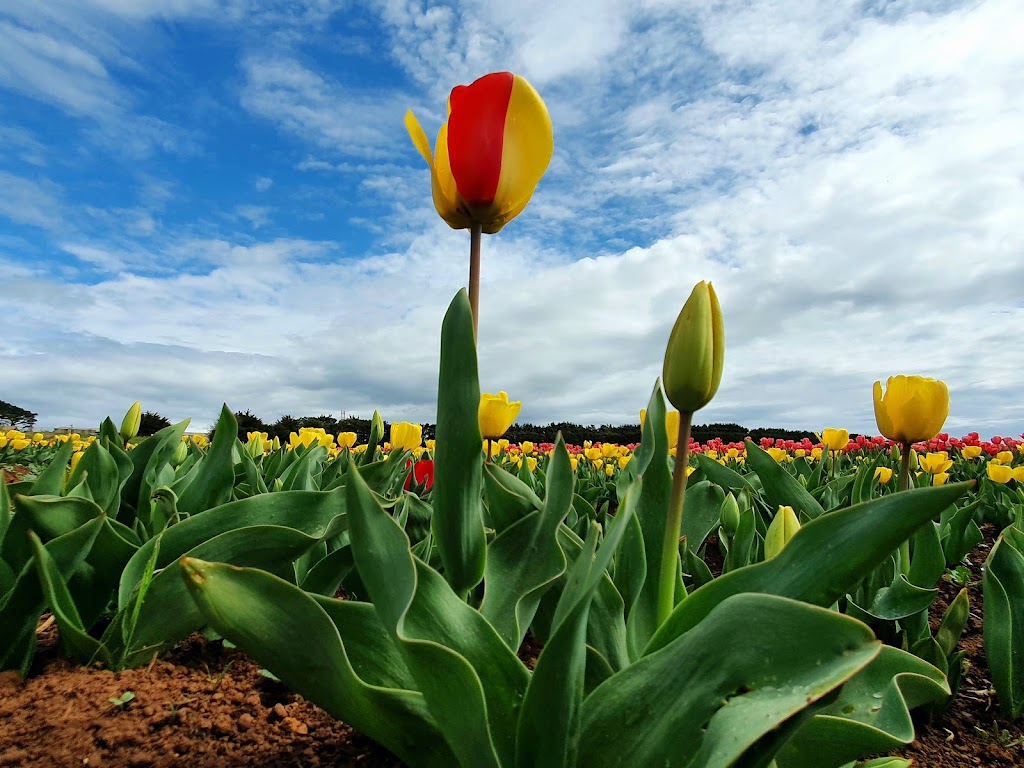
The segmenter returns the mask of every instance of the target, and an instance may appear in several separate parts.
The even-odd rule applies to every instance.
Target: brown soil
[[[19,466],[6,467],[2,469],[5,484],[10,484],[24,480],[30,475],[31,471],[28,467],[17,465]]]
[[[275,768],[310,766],[397,768],[403,765],[392,754],[261,673],[257,664],[242,652],[196,634],[164,658],[142,668],[117,673],[74,666],[57,657],[57,634],[51,620],[40,625],[40,649],[30,678],[23,682],[15,672],[0,673],[0,768],[86,766],[149,768],[230,768],[253,765]],[[980,566],[994,541],[993,531],[986,529],[986,542],[971,555],[972,573],[971,588],[972,614],[962,642],[971,665],[958,696],[944,716],[933,724],[918,726],[919,741],[898,754],[913,758],[919,768],[961,768],[978,765],[994,768],[1018,768],[1024,764],[1024,722],[1013,722],[998,714],[982,651]],[[934,612],[938,617],[960,588],[945,581]],[[540,647],[529,639],[520,654],[528,664],[535,662]],[[110,700],[131,691],[134,699],[120,706]]]

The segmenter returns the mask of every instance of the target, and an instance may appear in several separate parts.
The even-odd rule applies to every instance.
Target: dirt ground
[[[141,668],[117,673],[73,666],[58,658],[56,628],[46,620],[39,627],[40,650],[29,678],[23,681],[15,672],[0,673],[0,768],[86,766],[112,768],[231,768],[253,765],[271,768],[310,766],[393,768],[403,765],[387,751],[261,673],[259,667],[242,652],[196,634],[164,658]],[[978,765],[993,768],[1018,768],[1024,764],[1024,722],[1013,722],[999,716],[983,655],[980,567],[993,542],[993,531],[989,530],[985,543],[971,555],[971,617],[962,642],[971,665],[957,699],[939,722],[918,728],[919,740],[901,753],[923,768],[961,768]],[[934,612],[938,617],[960,587],[944,581]],[[537,647],[528,647],[522,656],[534,662]]]

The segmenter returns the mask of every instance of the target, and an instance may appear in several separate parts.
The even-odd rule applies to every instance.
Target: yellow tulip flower
[[[1013,479],[1020,483],[1024,484],[1024,465],[1022,465],[1017,467],[1013,468],[1012,473]]]
[[[340,449],[351,449],[356,443],[358,438],[356,432],[342,432],[337,434],[337,442]]]
[[[982,448],[979,446],[965,446],[961,451],[961,456],[966,459],[973,459],[982,455]]]
[[[949,394],[947,385],[943,381],[925,377],[899,375],[888,378],[884,394],[880,380],[874,383],[873,395],[876,423],[881,434],[893,441],[909,444],[932,439],[940,432],[949,412]]]
[[[843,429],[825,428],[819,436],[819,440],[831,451],[840,451],[846,448],[850,439],[849,430]]]
[[[766,451],[776,462],[781,463],[787,459],[788,455],[787,451],[784,449],[776,447],[771,447],[766,449]]]
[[[888,467],[880,466],[875,469],[874,477],[882,485],[888,484],[892,478],[894,473],[892,469]]]
[[[520,450],[521,450],[523,454],[529,455],[533,453],[535,449],[533,442],[529,441],[523,441],[520,446]]]
[[[678,410],[668,410],[666,413],[666,432],[668,439],[668,444],[670,449],[676,447],[678,439],[680,415]],[[646,409],[640,409],[640,418],[641,430],[645,422],[646,413]]]
[[[995,461],[989,461],[986,466],[988,476],[990,480],[1000,484],[1005,484],[1009,482],[1013,479],[1014,470],[1010,467],[999,463]]]
[[[484,438],[491,439],[500,438],[513,424],[521,408],[521,401],[509,401],[507,392],[501,391],[496,395],[488,393],[481,394],[478,415],[481,434]]]
[[[422,425],[406,422],[399,422],[391,425],[390,432],[390,442],[393,450],[412,450],[420,446],[422,442]]]
[[[949,474],[945,472],[940,472],[942,473],[937,473],[932,476],[932,484],[935,486],[939,486],[945,484],[949,478]]]
[[[947,452],[930,452],[919,458],[919,466],[921,470],[930,474],[935,475],[945,473],[952,467],[953,461],[948,458]]]
[[[1003,451],[999,451],[993,460],[1001,464],[1008,465],[1012,463],[1014,459],[1013,451],[1005,450]]]
[[[405,125],[413,143],[431,170],[433,202],[438,213],[453,229],[468,229],[477,223],[486,234],[494,234],[525,208],[550,161],[553,151],[553,134],[551,120],[543,100],[525,79],[509,72],[496,72],[484,76],[467,86],[455,86],[448,100],[448,118],[439,131],[434,155],[424,131],[411,110],[405,115]]]

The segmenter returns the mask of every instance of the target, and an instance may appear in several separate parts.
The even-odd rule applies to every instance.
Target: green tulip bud
[[[132,438],[137,436],[141,423],[141,404],[137,400],[129,409],[122,421],[119,432],[122,441],[126,443]]]
[[[771,559],[781,552],[784,547],[801,527],[795,512],[791,506],[780,506],[778,511],[768,528],[765,539],[765,560]]]
[[[701,280],[694,288],[676,320],[666,348],[662,376],[666,397],[679,411],[693,413],[708,404],[716,393],[721,380],[724,360],[724,324],[718,300],[712,285]]]
[[[172,464],[176,467],[181,465],[186,459],[188,455],[188,444],[184,441],[180,441],[178,444],[172,457]]]
[[[918,455],[915,449],[910,449],[910,455],[909,462],[911,471],[917,471],[919,467]]]
[[[740,511],[738,503],[732,492],[728,493],[721,506],[720,518],[722,531],[726,536],[731,537],[735,535],[740,523]]]

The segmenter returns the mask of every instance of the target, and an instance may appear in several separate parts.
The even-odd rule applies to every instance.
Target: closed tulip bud
[[[731,537],[735,535],[740,523],[740,512],[737,500],[734,495],[730,492],[725,498],[722,504],[720,514],[720,521],[722,530],[725,535]]]
[[[178,444],[172,457],[172,462],[174,466],[180,466],[186,459],[188,455],[188,444],[182,440]]]
[[[489,439],[500,438],[513,424],[521,408],[521,401],[509,401],[507,392],[501,391],[496,395],[488,393],[481,394],[480,402],[478,411],[479,425],[482,437]]]
[[[453,229],[465,229],[477,224],[488,234],[494,234],[525,208],[550,161],[553,150],[553,132],[549,115],[543,100],[525,79],[508,71],[485,75],[467,86],[456,86],[449,97],[447,122],[441,126],[433,155],[427,137],[411,110],[405,115],[405,124],[411,139],[431,170],[433,202],[438,213]]]
[[[943,381],[925,377],[900,375],[888,378],[884,394],[880,380],[874,383],[873,395],[876,423],[882,435],[894,441],[911,444],[932,439],[940,432],[949,412],[949,394],[947,385]]]
[[[792,507],[783,505],[779,507],[778,512],[768,528],[765,539],[765,560],[770,559],[778,555],[801,527],[798,519]]]
[[[892,469],[888,467],[876,467],[874,474],[875,479],[882,485],[889,483],[892,478],[894,473]]]
[[[371,418],[370,433],[368,444],[371,446],[377,446],[383,440],[384,430],[384,425],[383,420],[379,412],[375,410]]]
[[[712,285],[701,280],[694,288],[674,324],[666,349],[663,367],[663,381],[666,397],[678,410],[693,413],[708,404],[716,393],[721,380],[724,360],[724,324],[718,300]]]
[[[126,443],[131,439],[137,436],[141,423],[141,405],[138,400],[129,408],[122,421],[119,432],[122,441]]]
[[[69,468],[71,473],[73,474],[78,464],[82,458],[85,452],[79,451],[75,451],[72,455]]]

